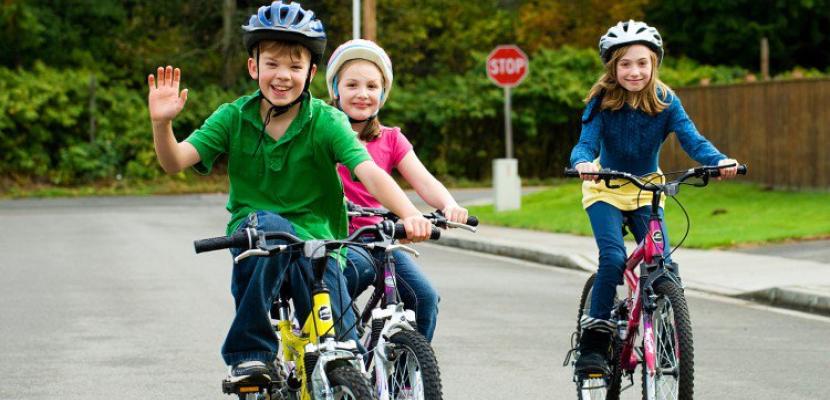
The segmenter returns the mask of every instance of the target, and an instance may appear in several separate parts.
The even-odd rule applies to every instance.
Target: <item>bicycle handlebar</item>
[[[630,173],[617,171],[608,169],[602,169],[596,172],[591,172],[581,173],[577,170],[573,168],[566,168],[564,172],[566,177],[579,177],[582,175],[592,175],[606,182],[606,186],[610,186],[609,179],[622,179],[627,180],[642,190],[654,192],[663,190],[666,185],[673,184],[679,184],[693,177],[700,177],[704,178],[715,177],[719,177],[721,169],[736,166],[733,164],[731,165],[715,166],[699,166],[688,170],[679,178],[666,184],[657,184],[641,181],[639,177]],[[737,174],[746,175],[747,171],[747,167],[744,163],[738,166]]]
[[[360,206],[349,201],[347,204],[348,211],[350,216],[379,217],[393,221],[397,221],[401,218],[385,208],[373,208]],[[454,227],[464,228],[463,224],[469,227],[477,227],[480,221],[474,216],[468,216],[466,223],[462,224],[452,222],[447,220],[442,211],[438,210],[434,212],[421,215],[430,220],[433,224],[441,228]]]
[[[291,244],[301,244],[305,241],[287,232],[271,231],[264,231],[249,228],[229,236],[224,236],[202,239],[194,241],[194,248],[196,253],[232,248],[254,249],[259,241],[273,239],[283,240]],[[323,240],[327,248],[341,246],[345,244],[364,246],[367,244],[356,239],[367,234],[379,234],[396,239],[406,239],[407,235],[403,224],[395,224],[391,222],[382,222],[375,225],[368,225],[360,228],[343,240]],[[431,241],[440,239],[441,231],[433,226],[430,236]]]

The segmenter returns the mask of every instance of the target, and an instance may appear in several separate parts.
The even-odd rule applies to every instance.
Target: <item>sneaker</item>
[[[611,371],[608,361],[612,353],[611,344],[611,333],[592,329],[587,329],[583,331],[579,347],[579,357],[575,364],[575,372],[578,374],[597,374],[610,375]]]
[[[271,381],[270,372],[269,368],[264,362],[258,361],[245,361],[231,367],[228,380],[233,383],[243,382],[252,384],[267,383]]]

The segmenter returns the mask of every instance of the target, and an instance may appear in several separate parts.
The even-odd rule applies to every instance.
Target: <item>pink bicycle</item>
[[[611,183],[612,179],[626,180],[642,190],[654,193],[648,225],[648,232],[627,259],[623,278],[628,293],[620,299],[619,293],[614,300],[611,317],[617,326],[613,347],[610,375],[594,374],[583,376],[574,372],[578,398],[586,400],[617,400],[622,391],[634,385],[633,376],[637,366],[642,365],[642,399],[647,400],[680,399],[692,400],[694,392],[694,356],[692,327],[682,285],[677,275],[677,264],[665,262],[663,234],[658,209],[662,196],[674,197],[682,184],[701,187],[708,185],[710,177],[719,177],[720,169],[733,166],[701,166],[677,173],[680,177],[666,184],[653,183],[631,174],[606,169],[591,174],[604,181],[607,188],[621,187]],[[576,329],[571,338],[572,346],[562,366],[573,365],[572,356],[576,352],[581,335],[579,320],[590,308],[591,295],[595,274],[585,282],[579,304]],[[574,169],[565,169],[565,176],[579,178],[579,173]],[[621,388],[623,376],[629,378],[631,385]],[[746,165],[739,165],[738,174],[746,175]],[[691,178],[700,178],[700,182],[686,183]]]

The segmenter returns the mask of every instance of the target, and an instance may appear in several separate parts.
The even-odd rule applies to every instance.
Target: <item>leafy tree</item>
[[[608,2],[604,0],[530,0],[521,5],[518,15],[519,23],[516,27],[519,44],[527,51],[533,53],[542,48],[554,49],[566,45],[577,47],[595,48],[600,37],[608,28],[619,21],[633,19],[638,20],[643,18],[643,8],[650,0],[633,0],[622,2]]]
[[[787,70],[797,66],[825,68],[830,62],[830,0],[733,0],[729,1],[717,0],[665,0],[651,4],[646,10],[647,19],[657,26],[664,36],[668,54],[682,54],[704,63],[738,65],[758,71],[760,56],[760,38],[768,37],[770,52],[770,70],[776,72]]]

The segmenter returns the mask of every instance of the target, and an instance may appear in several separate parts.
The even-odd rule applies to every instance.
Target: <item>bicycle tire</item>
[[[333,392],[335,400],[374,400],[375,398],[372,387],[364,375],[352,365],[345,364],[341,364],[329,369],[327,376]]]
[[[681,400],[692,400],[694,396],[694,354],[692,328],[687,304],[682,289],[673,282],[668,280],[661,280],[654,285],[654,292],[657,297],[657,308],[652,314],[652,319],[655,335],[655,350],[656,366],[659,372],[655,374],[655,399],[650,399],[648,395],[649,378],[643,361],[642,366],[642,387],[644,400],[676,399]],[[676,379],[667,378],[662,372],[664,368],[670,370],[677,369]],[[670,394],[666,394],[668,387],[676,387],[677,391],[672,389]],[[669,327],[674,331],[669,333],[663,326]],[[676,384],[672,385],[673,380]]]
[[[603,394],[600,390],[594,391],[587,396],[583,396],[583,391],[578,380],[576,384],[577,399],[582,400],[618,400],[620,395],[621,387],[621,369],[619,357],[621,350],[622,344],[616,335],[613,335],[614,349],[613,356],[610,362],[611,370],[611,375]],[[583,315],[587,314],[590,309],[593,284],[597,274],[592,274],[585,283],[580,298],[577,319],[577,331],[580,339],[581,337],[581,328],[580,321]],[[617,304],[619,300],[615,294],[613,304]]]
[[[418,332],[406,330],[401,330],[390,337],[389,343],[393,345],[392,350],[394,357],[391,375],[387,381],[391,399],[399,398],[400,390],[408,385],[410,389],[416,391],[413,398],[421,398],[433,400],[439,400],[443,399],[441,378],[437,359],[429,342]],[[422,398],[417,392],[423,392]]]

